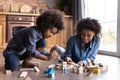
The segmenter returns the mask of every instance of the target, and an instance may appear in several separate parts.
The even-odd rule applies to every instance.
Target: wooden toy
[[[27,71],[22,71],[24,72],[21,72],[19,76],[20,78],[24,78],[27,77],[28,73]]]
[[[95,74],[100,74],[101,72],[102,71],[98,68],[99,69],[92,69],[92,72]]]
[[[36,72],[40,72],[39,68],[38,67],[34,67],[34,69]]]
[[[32,80],[28,75],[24,80]]]
[[[34,71],[34,68],[21,68],[20,71]]]
[[[12,73],[11,70],[6,70],[5,74],[11,74]]]
[[[53,78],[55,77],[55,70],[52,68],[50,68],[46,70],[45,69],[44,73],[47,74],[48,77]]]
[[[89,77],[91,77],[93,74],[94,73],[90,70],[87,75]]]
[[[78,74],[82,74],[84,69],[81,65],[79,68],[78,66]]]
[[[52,64],[47,67],[49,68],[55,68],[55,64]]]
[[[63,71],[65,73],[69,73],[70,72],[70,68],[69,67],[65,67]]]

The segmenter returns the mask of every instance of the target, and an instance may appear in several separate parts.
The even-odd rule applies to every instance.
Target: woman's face
[[[59,30],[55,27],[51,28],[53,29],[47,29],[46,32],[45,30],[43,34],[45,38],[47,38],[51,37],[57,33],[58,31]]]
[[[87,44],[88,43],[92,40],[95,34],[94,32],[88,29],[83,29],[80,34],[81,38],[82,38],[83,44]]]

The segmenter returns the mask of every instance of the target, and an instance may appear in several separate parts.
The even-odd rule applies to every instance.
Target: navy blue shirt
[[[29,53],[33,56],[37,58],[39,57],[40,53],[40,52],[36,50],[36,42],[41,39],[43,38],[43,36],[41,32],[36,28],[38,27],[33,26],[31,27],[30,27],[23,29],[16,33],[9,43],[8,44],[6,48],[3,53],[4,56],[8,55],[6,54],[14,53],[19,55],[23,55],[25,52]]]
[[[83,61],[83,62],[85,65],[91,60],[95,59],[96,55],[97,54],[100,43],[100,38],[98,37],[94,37],[92,41],[90,43],[89,47],[87,48],[86,49],[82,43],[82,41],[80,37],[81,36],[76,35],[74,36],[73,36],[68,40],[65,54],[65,57],[69,57],[76,63],[80,62],[78,61]]]

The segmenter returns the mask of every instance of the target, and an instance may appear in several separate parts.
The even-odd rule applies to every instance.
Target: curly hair
[[[39,30],[41,31],[45,31],[47,29],[53,29],[51,28],[55,27],[59,30],[58,31],[65,29],[64,28],[63,16],[62,12],[61,12],[57,10],[50,10],[46,11],[39,16],[38,17],[36,21],[36,25]]]
[[[97,23],[99,22],[95,19],[94,19],[87,18],[83,19],[79,21],[78,22],[76,28],[76,32],[77,34],[82,33],[80,32],[84,29],[87,29],[93,31],[95,34],[95,36],[99,36],[99,35],[101,32],[101,27],[100,23]]]

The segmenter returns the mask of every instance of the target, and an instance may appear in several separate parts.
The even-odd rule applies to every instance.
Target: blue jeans
[[[5,57],[5,65],[4,66],[6,70],[10,70],[13,71],[18,70],[20,66],[20,60],[21,60],[25,59],[28,55],[29,54],[25,53],[22,55],[21,56],[14,53],[9,53],[11,54],[7,54]]]

